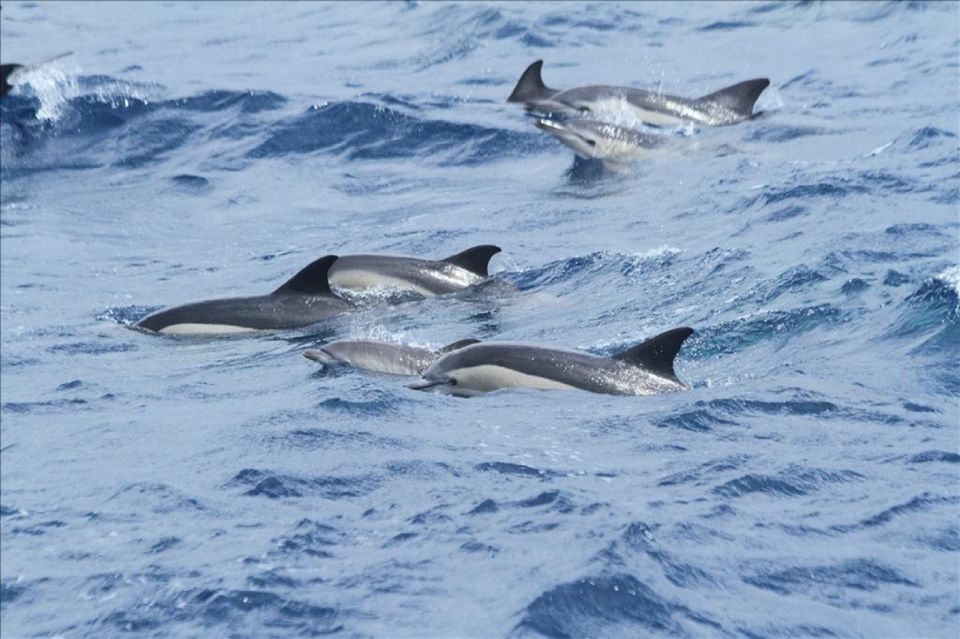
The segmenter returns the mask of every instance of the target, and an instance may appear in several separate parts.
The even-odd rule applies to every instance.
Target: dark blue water
[[[567,4],[102,4],[5,2],[0,17],[3,61],[31,62],[73,50],[0,104],[0,218],[2,635],[6,637],[218,636],[617,637],[956,637],[960,620],[960,416],[960,196],[957,3]],[[697,328],[676,365],[690,392],[628,399],[577,392],[509,391],[469,400],[413,392],[402,378],[321,369],[300,352],[334,338],[379,338],[435,346],[466,337],[539,342],[605,354],[682,324]],[[168,339],[131,331],[128,325],[157,307],[212,297],[265,293],[323,253],[378,252],[439,258],[481,243],[499,243],[494,282],[458,295],[367,310],[311,329],[238,339]],[[734,127],[694,129],[691,148],[606,175],[537,129],[506,97],[525,66],[540,57],[547,85],[628,84],[694,97],[749,77],[770,76],[757,119]]]

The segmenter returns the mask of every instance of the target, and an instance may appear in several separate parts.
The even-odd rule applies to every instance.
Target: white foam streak
[[[960,295],[960,265],[949,267],[936,276],[936,278],[951,286],[958,295]]]

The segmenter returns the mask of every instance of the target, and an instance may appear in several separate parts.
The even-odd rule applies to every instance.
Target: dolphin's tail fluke
[[[673,367],[674,361],[684,341],[695,331],[691,328],[681,327],[660,334],[647,340],[640,344],[613,356],[613,359],[641,367],[657,375],[678,381]]]
[[[730,86],[699,98],[697,102],[718,104],[737,113],[745,118],[751,118],[754,106],[761,93],[770,85],[769,79],[761,78],[746,81]]]
[[[559,91],[546,87],[542,79],[541,73],[543,62],[542,60],[538,60],[533,63],[525,70],[510,96],[508,97],[507,102],[513,102],[530,103],[545,100],[555,95]]]

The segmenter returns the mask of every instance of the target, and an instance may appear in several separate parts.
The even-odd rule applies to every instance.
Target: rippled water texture
[[[218,636],[619,637],[956,637],[958,632],[960,323],[958,249],[958,5],[954,3],[564,4],[3,3],[2,61],[36,62],[70,49],[75,54],[35,74],[0,106],[2,320],[2,507],[2,633],[4,637]],[[697,329],[677,361],[690,392],[639,398],[511,390],[469,400],[413,392],[402,378],[323,370],[300,353],[332,339],[385,339],[435,347],[465,337],[538,342],[607,355],[663,330],[686,324]],[[130,324],[158,307],[212,297],[265,293],[321,254],[379,252],[438,258],[484,242],[500,244],[492,282],[459,295],[380,306],[301,331],[216,340],[161,338],[130,330]],[[688,129],[690,146],[612,174],[580,161],[505,99],[526,65],[541,57],[547,85],[628,84],[693,97],[751,77],[771,77],[756,119],[733,127]]]

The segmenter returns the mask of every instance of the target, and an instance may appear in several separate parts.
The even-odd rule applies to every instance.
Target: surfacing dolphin
[[[44,66],[67,56],[72,55],[72,52],[66,52],[33,65],[25,65],[13,63],[9,64],[0,64],[0,97],[6,96],[11,91],[13,87],[21,83],[22,78],[27,74]]]
[[[135,326],[147,330],[165,334],[194,335],[228,334],[259,330],[275,330],[302,327],[346,312],[354,308],[353,304],[333,294],[328,279],[329,267],[336,262],[338,256],[328,255],[313,262],[273,292],[262,296],[245,297],[209,300],[160,310],[141,319]]]
[[[464,339],[447,345],[435,351],[430,349],[376,341],[366,341],[344,340],[329,343],[317,349],[304,350],[304,356],[325,366],[340,365],[382,373],[413,376],[419,375],[442,355],[479,342],[475,339]]]
[[[472,396],[504,388],[561,389],[580,389],[598,393],[621,395],[647,395],[682,390],[688,387],[675,376],[673,362],[684,341],[693,333],[693,329],[684,327],[670,330],[609,358],[588,354],[520,344],[485,342],[465,347],[443,356],[424,371],[422,382],[410,386],[417,390],[429,390],[461,396]]]
[[[359,293],[379,288],[386,288],[417,293],[426,297],[455,292],[482,281],[488,277],[488,267],[491,257],[502,250],[495,245],[480,245],[440,260],[425,260],[420,258],[376,255],[348,255],[340,257],[329,271],[330,284],[336,289]]]
[[[739,123],[752,117],[755,103],[761,93],[771,83],[765,78],[748,80],[695,99],[683,98],[630,87],[599,85],[584,86],[565,90],[557,90],[546,87],[541,76],[543,60],[537,60],[526,69],[507,101],[524,103],[528,110],[545,113],[608,119],[609,115],[626,111],[633,118],[653,125],[670,126],[690,121],[704,125],[715,126]]]
[[[535,126],[555,136],[579,156],[585,159],[598,159],[606,162],[617,163],[641,159],[654,155],[655,151],[673,143],[673,136],[654,134],[593,120],[581,119],[571,119],[560,121],[545,118],[541,118],[534,121]]]

